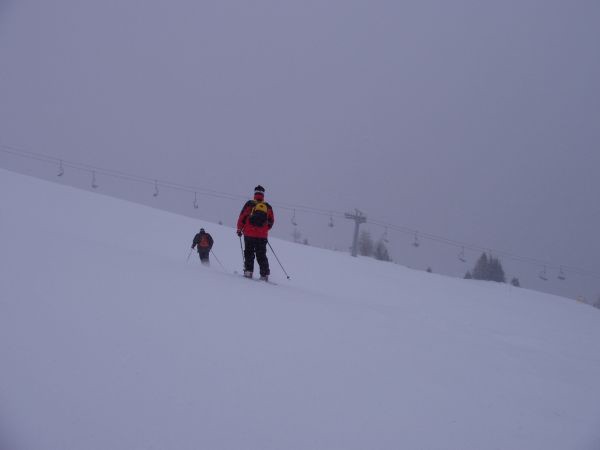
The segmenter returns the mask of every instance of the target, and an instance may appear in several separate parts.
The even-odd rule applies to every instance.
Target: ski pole
[[[193,250],[193,249],[194,248],[190,249],[190,251],[187,257],[186,262],[189,262],[189,259]]]
[[[239,236],[241,252],[242,254],[242,266],[244,267],[245,258],[244,257],[244,250],[242,244],[242,238],[243,237]]]
[[[221,266],[223,269],[223,270],[227,271],[223,265],[215,254],[213,250],[212,252],[212,248],[210,251],[213,256]]]
[[[269,247],[273,253],[277,260],[280,266],[287,277],[287,279],[290,279],[290,276],[288,275],[280,261],[272,247],[269,241],[267,241]]]

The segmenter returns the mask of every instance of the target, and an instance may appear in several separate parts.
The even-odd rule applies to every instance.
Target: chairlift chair
[[[412,245],[416,248],[420,246],[420,244],[418,236],[418,232],[415,232],[414,239]]]
[[[385,229],[381,239],[385,244],[389,243],[388,234],[388,227],[385,227]]]
[[[461,250],[458,255],[458,259],[462,262],[465,263],[466,261],[464,246],[460,248],[462,249]]]
[[[548,280],[547,276],[546,267],[545,265],[544,267],[540,273],[539,274],[539,278],[543,280],[543,281],[547,281]]]

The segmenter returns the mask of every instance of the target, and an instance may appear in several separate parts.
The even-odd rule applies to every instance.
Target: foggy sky
[[[62,158],[162,179],[249,196],[258,182],[267,188],[267,200],[341,211],[359,208],[372,218],[459,240],[563,264],[596,270],[600,244],[599,169],[600,115],[600,3],[593,1],[403,1],[305,0],[301,2],[266,0],[162,1],[2,0],[0,8],[0,142]],[[471,266],[457,266],[454,249],[445,249],[454,262],[441,262],[443,249],[410,248],[411,236],[389,234],[392,257],[401,263],[458,275]],[[337,224],[338,238],[317,218],[298,216],[300,230],[314,243],[350,243],[351,223]],[[598,297],[600,280],[570,277],[568,287],[555,282],[543,289],[570,296]],[[241,204],[211,199],[209,219],[233,226]],[[509,267],[509,273],[520,276],[523,285],[541,288],[537,267]],[[282,210],[274,233],[290,238],[290,212]],[[0,154],[1,166],[27,170],[30,164]],[[174,210],[186,208],[174,201],[156,206]],[[366,225],[376,238],[384,230]]]

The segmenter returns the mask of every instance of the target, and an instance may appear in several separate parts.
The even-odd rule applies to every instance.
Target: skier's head
[[[264,200],[264,195],[265,189],[261,185],[257,185],[259,186],[256,186],[254,190],[255,190],[254,195],[254,199],[260,201]]]
[[[200,230],[200,234],[204,234],[205,232],[204,228],[201,228]]]

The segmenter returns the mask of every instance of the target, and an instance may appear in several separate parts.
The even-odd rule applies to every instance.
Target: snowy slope
[[[209,449],[213,450],[348,449],[516,449],[531,450],[598,449],[600,445],[600,311],[566,299],[498,284],[455,279],[277,240],[271,242],[293,279],[286,280],[271,254],[272,274],[277,286],[248,281],[230,273],[241,266],[240,245],[234,230],[0,170],[0,448],[4,450]],[[230,272],[224,271],[213,259],[211,268],[201,267],[195,254],[185,262],[193,236],[202,225],[215,237],[215,253]]]

